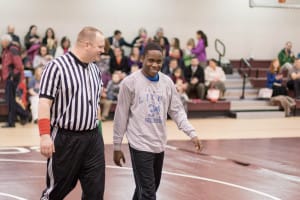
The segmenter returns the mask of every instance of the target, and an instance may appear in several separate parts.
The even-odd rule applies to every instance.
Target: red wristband
[[[50,119],[44,118],[46,119],[39,119],[38,122],[39,131],[40,135],[49,134],[50,136]]]

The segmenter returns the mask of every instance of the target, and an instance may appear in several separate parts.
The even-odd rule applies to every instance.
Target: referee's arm
[[[52,155],[55,151],[54,144],[50,136],[50,111],[53,100],[51,99],[39,97],[38,112],[38,120],[40,132],[40,151],[42,155],[48,158],[52,156]]]

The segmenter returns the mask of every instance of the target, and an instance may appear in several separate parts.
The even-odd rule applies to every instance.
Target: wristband
[[[43,119],[39,119],[38,122],[39,131],[40,135],[49,134],[50,136],[50,119],[45,118]]]

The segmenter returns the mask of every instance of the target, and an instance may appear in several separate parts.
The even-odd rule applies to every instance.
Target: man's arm
[[[50,111],[53,100],[46,98],[41,98],[39,99],[38,110],[38,122],[40,134],[40,148],[41,154],[48,158],[52,156],[52,155],[55,151],[54,144],[50,136]]]
[[[194,128],[189,122],[183,106],[175,87],[173,83],[171,90],[171,94],[170,103],[168,111],[168,113],[170,116],[175,122],[180,130],[190,137],[194,145],[196,150],[199,151],[202,149],[202,146],[200,141],[197,136],[196,132]]]
[[[113,140],[114,148],[113,161],[114,159],[115,164],[121,167],[122,166],[121,161],[122,160],[124,164],[125,162],[125,157],[122,151],[121,150],[121,145],[124,135],[126,131],[129,117],[130,104],[131,100],[131,96],[129,88],[123,83],[125,82],[121,83],[120,89],[118,97],[118,101],[114,118]]]
[[[113,137],[113,142],[115,151],[116,150],[121,150],[121,144],[125,133],[127,128],[127,125],[129,117],[130,101],[131,101],[130,92],[129,88],[125,85],[126,84],[121,83],[120,90],[119,92],[117,105],[114,118]]]
[[[132,46],[133,48],[133,45],[127,42],[126,42],[124,38],[121,38],[121,40],[123,44],[121,44],[131,48]]]

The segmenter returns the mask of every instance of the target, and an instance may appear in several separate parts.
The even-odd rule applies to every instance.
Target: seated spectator
[[[18,86],[20,82],[20,80],[24,79],[24,76],[22,60],[19,51],[19,47],[16,46],[11,43],[12,39],[10,35],[8,34],[4,34],[6,35],[1,36],[1,48],[2,46],[1,62],[2,66],[1,67],[2,71],[1,75],[1,80],[5,82],[5,100],[7,104],[8,112],[7,119],[7,123],[1,127],[5,128],[10,128],[15,127],[16,111],[17,113],[16,106],[16,91]]]
[[[187,66],[191,65],[191,61],[193,57],[193,55],[191,51],[191,48],[192,50],[195,46],[195,43],[193,38],[190,38],[187,42],[186,47],[183,52],[183,57],[184,65]]]
[[[48,53],[53,57],[55,54],[57,46],[57,39],[55,37],[55,33],[53,29],[52,28],[48,28],[45,33],[45,35],[42,41],[42,44],[46,46],[48,50]]]
[[[205,33],[203,31],[199,30],[198,32],[197,30],[196,37],[198,42],[196,46],[195,47],[191,49],[191,51],[198,59],[200,66],[202,66],[204,69],[207,65],[207,61],[206,48],[208,45],[207,37]]]
[[[146,29],[142,28],[140,28],[139,31],[138,36],[134,38],[134,40],[132,42],[132,46],[135,46],[139,48],[140,52],[140,54],[142,54],[144,46],[146,45],[149,39],[149,37],[148,37]]]
[[[69,52],[71,46],[71,42],[69,38],[65,36],[61,39],[60,45],[57,48],[55,54],[55,58],[56,58],[67,53],[68,52]]]
[[[165,44],[165,42],[164,38],[160,38],[160,39],[157,43],[159,44],[162,49],[163,57],[167,57],[166,56],[169,51],[168,48],[169,50],[169,46]]]
[[[20,121],[21,125],[24,125],[32,120],[32,117],[30,113],[27,108],[27,90],[26,81],[27,80],[23,79],[22,80],[19,84],[16,91],[16,116],[20,118]]]
[[[156,32],[155,36],[153,37],[153,41],[160,44],[162,43],[164,44],[164,48],[162,49],[166,49],[167,53],[169,50],[169,42],[167,38],[167,37],[164,36],[164,32],[163,28],[159,27]]]
[[[176,38],[172,38],[170,44],[169,50],[167,56],[171,56],[172,58],[172,55],[175,49],[178,49],[180,51],[180,55],[181,59],[183,57],[183,53],[180,47],[180,41],[179,39],[175,37]]]
[[[162,72],[163,73],[170,77],[172,77],[173,74],[175,69],[181,66],[178,65],[178,60],[174,58],[169,61],[168,65],[164,65],[161,70]]]
[[[162,68],[167,68],[169,66],[169,62],[173,59],[176,59],[179,67],[181,67],[183,69],[185,68],[183,60],[181,56],[180,49],[173,49],[172,53],[164,59],[164,62]]]
[[[21,50],[21,44],[19,36],[15,34],[15,27],[11,25],[10,24],[7,28],[7,34],[9,34],[12,38],[12,44],[19,47]]]
[[[131,67],[131,66],[135,64],[139,66],[140,69],[142,67],[142,63],[140,57],[140,52],[138,47],[133,47],[130,54],[128,61],[129,63],[128,62],[130,69]]]
[[[30,81],[29,80],[28,89],[29,89],[28,92],[30,96],[29,99],[31,107],[32,119],[33,117],[34,123],[37,123],[38,117],[38,108],[39,94],[40,82],[42,71],[42,65],[41,65],[36,68],[35,67],[34,75]]]
[[[46,46],[44,45],[42,45],[39,50],[39,51],[38,55],[35,56],[33,62],[33,68],[36,68],[41,65],[43,66],[48,62],[54,58],[49,54],[48,55],[48,50]]]
[[[131,67],[131,71],[130,74],[131,74],[139,70],[140,68],[137,64],[133,64]]]
[[[25,36],[24,42],[27,50],[27,54],[31,62],[33,62],[33,60],[36,54],[38,54],[41,42],[41,40],[38,34],[37,33],[37,26],[33,25],[31,25],[29,29],[29,30]]]
[[[280,51],[278,55],[278,58],[280,63],[281,69],[281,71],[285,69],[286,70],[290,71],[293,67],[294,59],[295,61],[295,56],[293,52],[292,51],[292,44],[291,42],[287,42],[285,48]]]
[[[112,80],[110,80],[106,88],[106,97],[107,98],[103,99],[103,105],[102,120],[105,121],[109,114],[110,109],[113,102],[117,100],[120,87],[121,78],[119,73],[116,73],[112,74]]]
[[[297,58],[295,61],[294,65],[290,73],[289,77],[289,81],[287,82],[287,86],[290,90],[294,90],[295,96],[296,99],[300,99],[300,58]]]
[[[205,86],[204,84],[205,80],[205,76],[203,68],[199,65],[199,62],[197,57],[193,57],[191,61],[191,65],[186,68],[184,72],[185,78],[188,84],[187,90],[186,92],[189,98],[191,98],[204,99],[205,93]]]
[[[267,73],[267,87],[274,90],[272,96],[285,95],[287,95],[287,91],[285,85],[284,87],[282,83],[283,79],[283,75],[279,72],[280,70],[279,60],[277,59],[276,59],[272,61],[270,65],[269,70]]]
[[[118,47],[122,49],[123,46],[132,47],[133,45],[125,41],[125,40],[122,36],[122,34],[120,30],[116,30],[114,33],[114,35],[108,38],[108,40],[110,44],[113,49],[116,47]]]
[[[222,68],[218,66],[217,67],[217,62],[215,59],[211,59],[209,60],[209,64],[205,69],[205,85],[209,88],[214,88],[219,90],[220,92],[220,98],[224,98],[225,90],[226,90],[225,86],[225,82],[226,78],[225,74]]]
[[[189,99],[186,93],[188,83],[187,85],[187,83],[184,77],[183,70],[179,67],[177,67],[174,71],[172,77],[172,79],[174,83],[178,93],[179,93],[180,97],[181,100],[183,105],[186,112],[187,114],[187,103]]]
[[[100,59],[95,62],[99,68],[102,74],[102,81],[105,89],[108,83],[111,79],[110,68],[110,61],[112,57],[113,53],[113,51],[110,46],[108,39],[105,39],[105,46],[104,48],[105,52],[101,54]]]
[[[114,50],[114,55],[110,60],[110,73],[112,74],[116,71],[120,71],[124,73],[124,76],[130,73],[130,68],[128,64],[128,57],[124,56],[120,47],[115,47]]]

